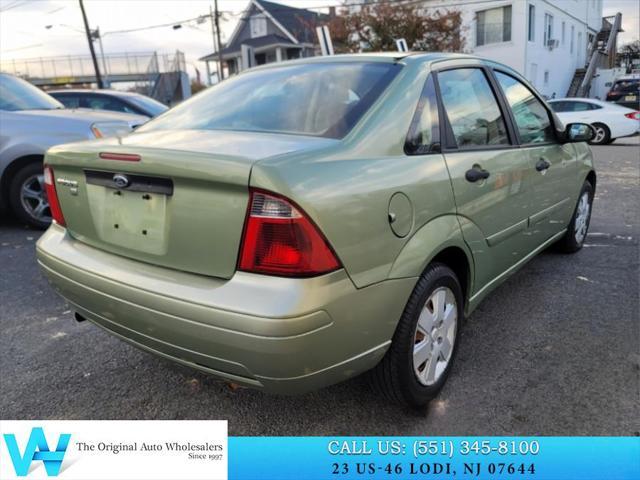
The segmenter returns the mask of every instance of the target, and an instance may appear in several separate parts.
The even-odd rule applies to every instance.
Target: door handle
[[[551,163],[546,160],[541,158],[536,164],[536,167],[535,167],[538,172],[541,172],[546,170],[551,167]]]
[[[489,178],[490,174],[487,170],[483,170],[481,166],[476,164],[470,169],[466,171],[465,176],[466,180],[473,183],[482,180]]]

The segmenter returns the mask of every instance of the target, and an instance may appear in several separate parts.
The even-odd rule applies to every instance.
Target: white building
[[[465,32],[466,39],[465,50],[481,56],[495,60],[510,66],[520,72],[544,95],[562,97],[566,95],[576,69],[585,67],[589,43],[600,30],[602,23],[602,0],[498,0],[492,1],[462,0],[426,0],[427,10],[439,7],[461,10],[463,23],[467,28]]]

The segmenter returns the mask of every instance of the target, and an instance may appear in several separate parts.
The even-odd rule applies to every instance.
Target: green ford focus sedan
[[[368,371],[373,385],[392,400],[417,407],[428,402],[443,385],[451,369],[463,321],[488,293],[539,252],[555,243],[565,252],[579,251],[586,237],[597,180],[587,143],[594,133],[587,124],[562,125],[536,91],[517,73],[503,65],[462,54],[392,54],[334,56],[291,61],[253,69],[215,86],[154,119],[127,137],[56,146],[45,155],[45,182],[54,222],[37,244],[38,261],[55,289],[71,304],[78,320],[86,319],[137,347],[234,382],[273,392],[294,393],[316,389]]]

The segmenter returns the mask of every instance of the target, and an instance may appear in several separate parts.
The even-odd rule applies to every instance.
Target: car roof
[[[50,94],[55,93],[86,93],[107,95],[124,96],[141,96],[143,95],[136,92],[129,92],[110,89],[103,89],[99,90],[89,89],[54,89],[46,91]]]
[[[594,104],[606,108],[612,109],[616,109],[633,110],[626,107],[610,102],[590,98],[574,97],[570,98],[559,98],[553,99],[548,101],[548,103],[569,102],[582,102]]]
[[[557,98],[548,100],[548,103],[556,103],[561,101],[564,102],[583,102],[596,104],[604,106],[608,106],[612,103],[603,101],[596,99],[580,97],[568,97],[566,98]]]
[[[252,71],[256,71],[265,70],[287,66],[304,65],[326,63],[338,63],[359,62],[366,61],[370,62],[395,63],[402,61],[404,63],[424,63],[445,60],[470,59],[498,65],[512,72],[517,73],[510,67],[490,59],[474,55],[457,53],[441,52],[427,52],[421,51],[399,52],[377,52],[355,53],[339,54],[327,56],[315,56],[289,60],[285,62],[275,62],[253,67],[249,70],[244,70],[241,74]]]

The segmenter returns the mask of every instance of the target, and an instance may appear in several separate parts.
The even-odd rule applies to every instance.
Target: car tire
[[[557,244],[560,250],[565,253],[574,253],[580,250],[583,246],[586,239],[591,216],[594,192],[592,185],[589,181],[585,181],[582,188],[572,217],[565,234]]]
[[[460,327],[464,318],[463,295],[461,286],[454,272],[443,263],[432,263],[421,276],[410,297],[394,334],[391,344],[383,359],[370,373],[370,381],[374,388],[389,400],[399,404],[416,408],[422,407],[435,397],[443,386],[450,372],[459,342]],[[431,330],[425,334],[423,326]]]
[[[51,224],[51,215],[44,185],[44,181],[43,166],[41,162],[31,162],[26,164],[16,171],[9,185],[9,203],[14,214],[18,219],[32,227],[39,229],[45,229]]]
[[[610,143],[611,139],[611,134],[610,130],[608,126],[602,123],[595,123],[591,125],[595,130],[595,135],[593,139],[589,143],[593,145],[604,145]]]

